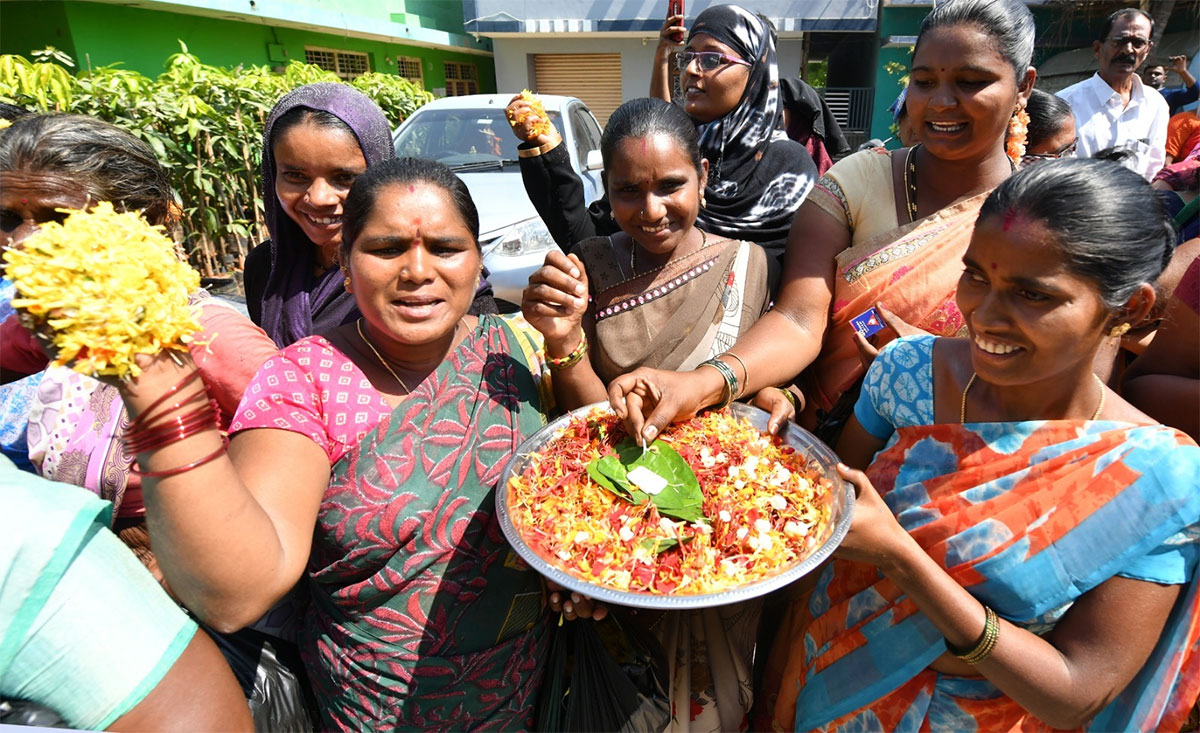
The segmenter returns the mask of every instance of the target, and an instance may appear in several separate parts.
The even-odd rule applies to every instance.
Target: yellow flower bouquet
[[[7,275],[18,291],[12,303],[35,327],[47,333],[57,354],[54,365],[65,365],[90,376],[136,377],[140,371],[135,362],[136,354],[154,354],[164,349],[185,350],[201,327],[189,304],[189,294],[200,288],[199,274],[177,256],[174,245],[161,227],[152,226],[136,212],[118,213],[109,202],[101,202],[89,211],[71,211],[63,223],[49,222],[15,248],[6,251]]]

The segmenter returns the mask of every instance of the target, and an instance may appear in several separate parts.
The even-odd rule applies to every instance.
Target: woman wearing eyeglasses
[[[1070,107],[1062,98],[1040,89],[1035,89],[1031,92],[1026,108],[1029,117],[1025,155],[1021,158],[1021,164],[1026,165],[1036,162],[1071,157],[1075,157],[1076,145],[1075,119]]]
[[[806,401],[798,422],[832,442],[852,410],[865,363],[874,350],[854,324],[871,318],[869,310],[883,304],[875,319],[898,327],[879,334],[883,339],[920,332],[953,337],[965,327],[954,298],[962,257],[983,199],[1014,170],[1006,149],[1018,153],[1010,138],[1023,138],[1020,120],[1037,72],[1030,66],[1035,28],[1029,9],[1015,0],[951,0],[940,4],[926,17],[915,47],[905,108],[921,143],[905,150],[866,150],[841,160],[826,173],[796,216],[783,281],[774,306],[724,356],[746,394],[787,382],[797,376]],[[609,396],[618,413],[628,417],[630,430],[650,439],[671,422],[718,402],[728,386],[714,369],[674,372],[638,369],[611,382]],[[778,404],[783,394],[766,389]],[[912,327],[891,318],[892,312]]]
[[[771,285],[777,282],[791,220],[819,176],[806,148],[788,138],[784,132],[774,31],[767,19],[734,4],[710,7],[695,19],[683,52],[679,54],[684,108],[700,132],[700,149],[710,168],[704,203],[696,224],[708,234],[754,242],[768,251]],[[591,236],[616,234],[619,230],[604,199],[585,210],[581,183],[566,163],[566,154],[553,131],[546,135],[532,135],[528,124],[517,124],[513,131],[524,140],[521,167],[528,194],[559,244],[566,249]],[[682,32],[682,18],[673,15],[664,26],[651,84],[651,95],[670,100],[668,74],[669,53],[679,45],[667,39],[668,32]],[[515,98],[508,109],[523,112],[526,103]]]

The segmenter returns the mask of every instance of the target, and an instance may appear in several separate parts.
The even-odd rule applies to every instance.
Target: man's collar
[[[1131,86],[1131,95],[1137,95],[1143,83],[1137,73],[1132,73],[1129,75]],[[1120,90],[1115,87],[1098,72],[1097,70],[1096,75],[1113,93],[1119,94]]]
[[[1112,87],[1097,71],[1089,80],[1092,84],[1098,101],[1103,103],[1115,96],[1119,96],[1119,92]],[[1145,98],[1145,86],[1137,75],[1133,73],[1130,97],[1130,104],[1139,103]]]

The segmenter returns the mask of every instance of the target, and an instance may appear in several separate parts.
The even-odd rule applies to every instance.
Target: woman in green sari
[[[545,424],[549,386],[543,383],[540,350],[518,320],[467,315],[481,272],[477,213],[464,184],[442,165],[408,159],[380,163],[357,180],[346,203],[341,256],[346,288],[356,299],[362,319],[294,343],[261,367],[240,405],[226,456],[216,425],[182,429],[183,439],[140,450],[149,523],[160,564],[173,589],[198,616],[220,630],[235,630],[255,620],[305,575],[314,596],[300,641],[322,712],[323,727],[345,729],[427,729],[524,728],[530,725],[548,634],[541,579],[513,555],[498,526],[493,493],[504,465],[522,441]],[[183,425],[206,396],[200,382],[189,381],[195,365],[160,356],[146,360],[142,375],[121,390],[131,415],[152,414],[155,426],[176,419]]]

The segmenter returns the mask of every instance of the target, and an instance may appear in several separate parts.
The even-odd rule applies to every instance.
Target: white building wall
[[[581,34],[576,37],[545,37],[537,36],[493,38],[493,47],[497,89],[499,93],[518,93],[522,88],[533,88],[532,55],[544,53],[567,54],[604,53],[620,52],[621,56],[622,96],[625,101],[649,94],[650,75],[656,41],[650,38],[644,39],[616,37],[596,37],[592,34]],[[784,39],[779,42],[778,56],[781,77],[798,76],[802,55],[802,43],[800,39]]]

